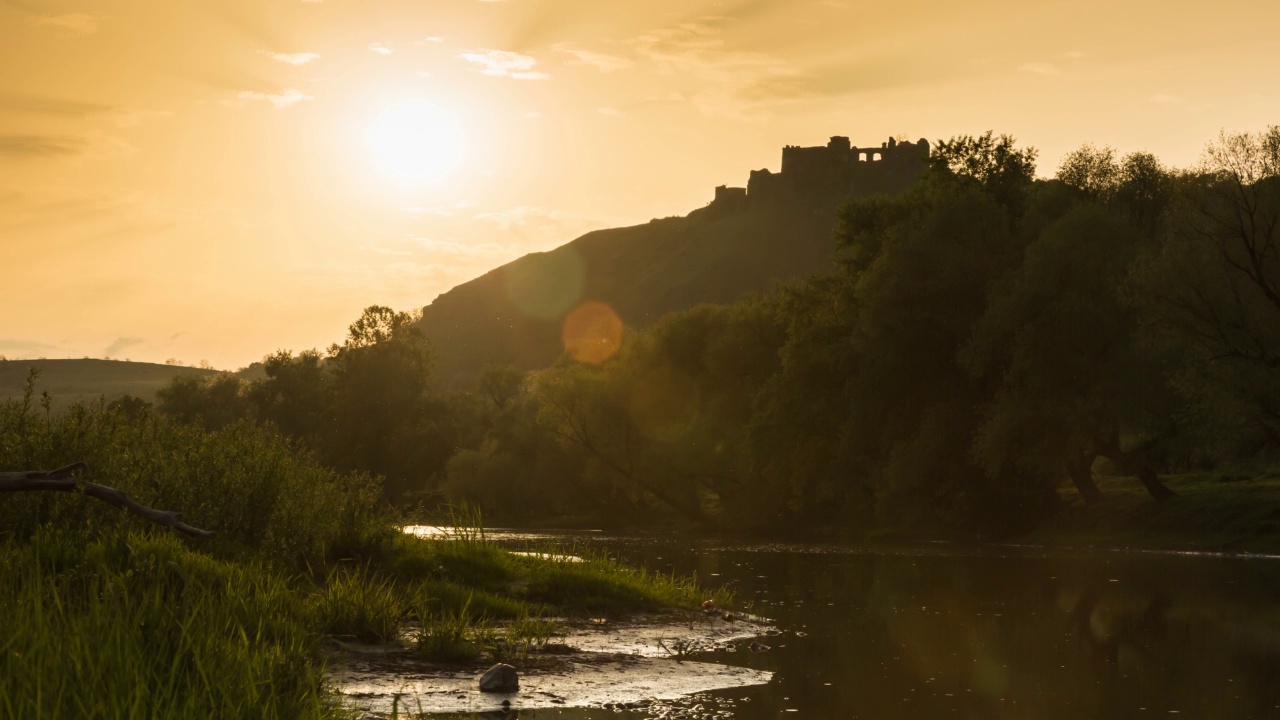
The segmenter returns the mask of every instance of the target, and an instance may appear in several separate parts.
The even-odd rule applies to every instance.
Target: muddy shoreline
[[[773,673],[731,665],[735,653],[761,652],[769,645],[784,645],[787,638],[763,618],[735,613],[729,621],[719,614],[687,613],[643,616],[624,621],[566,621],[562,640],[524,659],[506,660],[520,672],[520,690],[512,694],[480,693],[477,678],[491,663],[460,666],[423,661],[402,642],[385,645],[370,645],[334,640],[329,677],[345,705],[362,711],[368,720],[391,717],[394,713],[475,713],[522,709],[582,707],[642,707],[714,690],[768,683]]]

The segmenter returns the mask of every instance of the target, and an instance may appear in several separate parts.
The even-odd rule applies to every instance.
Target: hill
[[[21,398],[30,368],[40,372],[35,387],[37,397],[44,390],[52,396],[54,409],[60,409],[81,401],[89,402],[104,398],[109,402],[128,394],[154,403],[157,390],[165,386],[176,376],[186,374],[209,376],[219,374],[216,370],[150,363],[95,359],[48,359],[44,360],[0,360],[0,399]]]
[[[747,188],[717,187],[714,202],[685,216],[654,220],[642,225],[591,232],[552,251],[527,255],[440,295],[423,310],[422,327],[437,352],[436,382],[447,387],[469,386],[479,368],[490,362],[508,362],[526,370],[550,365],[563,351],[562,324],[567,314],[591,300],[609,305],[626,327],[645,327],[666,313],[704,303],[731,302],[785,280],[813,275],[829,269],[834,246],[832,238],[838,207],[849,198],[902,192],[918,179],[928,159],[928,143],[886,143],[877,148],[853,148],[846,137],[833,137],[827,146],[784,148],[781,172],[753,171]]]

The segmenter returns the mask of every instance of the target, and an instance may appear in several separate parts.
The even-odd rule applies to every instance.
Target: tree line
[[[628,332],[617,355],[596,365],[563,358],[550,368],[527,372],[500,365],[486,367],[470,391],[442,394],[430,392],[430,344],[407,314],[371,307],[326,354],[280,352],[266,359],[261,380],[179,378],[159,395],[159,412],[208,426],[248,420],[272,425],[333,466],[383,474],[389,498],[472,502],[502,521],[576,517],[606,523],[682,522],[711,527],[773,530],[838,525],[871,528],[944,527],[991,533],[1022,529],[1056,509],[1066,488],[1091,504],[1101,499],[1095,471],[1130,476],[1157,502],[1173,496],[1161,476],[1201,469],[1265,470],[1280,451],[1280,126],[1260,132],[1220,135],[1193,169],[1170,169],[1148,152],[1119,156],[1112,148],[1087,145],[1067,155],[1052,179],[1036,179],[1036,151],[993,133],[938,142],[924,178],[905,195],[853,200],[840,211],[834,272],[781,286],[731,305],[701,306],[667,315],[648,329]]]

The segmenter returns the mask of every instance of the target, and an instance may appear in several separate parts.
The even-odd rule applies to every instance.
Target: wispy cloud
[[[34,95],[16,94],[0,95],[0,110],[26,113],[71,116],[84,116],[108,112],[114,109],[112,105],[61,98]]]
[[[299,90],[293,88],[289,88],[277,94],[252,91],[242,91],[236,95],[234,99],[223,103],[230,106],[239,107],[251,102],[264,101],[270,102],[277,109],[283,109],[307,101],[311,101],[315,98],[305,94]]]
[[[108,357],[117,356],[124,350],[128,348],[144,344],[145,341],[141,338],[133,337],[120,337],[103,349],[103,356]]]
[[[16,358],[31,359],[42,358],[52,356],[66,356],[74,353],[66,347],[39,341],[10,338],[0,338],[0,355],[4,355],[12,359]]]
[[[37,27],[49,27],[71,36],[86,36],[99,31],[99,21],[105,17],[90,13],[70,13],[57,15],[42,15],[30,19],[30,25]]]
[[[792,100],[810,95],[814,92],[806,86],[804,73],[781,58],[762,52],[737,50],[729,46],[722,35],[723,18],[708,18],[698,22],[687,22],[645,33],[632,41],[640,57],[650,62],[662,72],[693,77],[705,83],[705,87],[690,98],[699,109],[708,114],[744,118],[762,115],[762,106],[770,102]]]
[[[15,159],[31,159],[78,155],[86,151],[87,143],[81,138],[59,135],[0,135],[0,156]]]
[[[382,55],[391,55],[394,51],[392,47],[386,44],[378,42],[373,42],[368,49],[372,52]]]
[[[537,63],[536,59],[530,56],[508,51],[489,49],[482,49],[474,51],[462,53],[460,57],[467,61],[478,65],[482,74],[495,77],[506,77],[523,80],[541,80],[550,77],[547,73],[533,70]]]
[[[279,62],[292,65],[304,65],[319,58],[319,54],[310,52],[296,53],[288,53],[266,52],[269,57]]]
[[[621,117],[624,113],[616,108],[610,107],[601,107],[597,109],[597,113],[604,116],[613,117]]]
[[[553,46],[555,51],[573,56],[574,60],[568,64],[592,66],[605,73],[633,66],[635,61],[624,57],[595,52],[566,43],[560,43]]]
[[[1045,76],[1055,76],[1061,74],[1061,70],[1055,65],[1051,63],[1041,62],[1032,62],[1023,64],[1018,67],[1019,71]]]
[[[1155,104],[1164,106],[1177,107],[1190,112],[1199,112],[1204,109],[1204,105],[1192,102],[1184,98],[1178,96],[1167,94],[1155,94],[1148,99]]]

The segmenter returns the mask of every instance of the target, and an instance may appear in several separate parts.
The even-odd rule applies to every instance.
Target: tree
[[[930,165],[933,172],[968,178],[978,182],[1004,204],[1013,207],[1020,205],[1035,176],[1035,162],[1038,152],[1033,148],[1017,148],[1015,139],[1008,135],[994,136],[991,130],[980,136],[960,136],[937,142],[930,157]]]
[[[1167,366],[1141,345],[1135,309],[1122,298],[1129,270],[1140,249],[1140,234],[1132,225],[1094,201],[1077,205],[1035,237],[1017,271],[1000,285],[960,356],[967,369],[996,388],[975,441],[976,454],[994,476],[1009,467],[1054,485],[1064,469],[1086,503],[1102,499],[1090,469],[1098,456],[1106,456],[1124,471],[1136,476],[1156,501],[1173,496],[1156,474],[1158,444],[1172,433],[1172,401],[1166,382]]]
[[[330,404],[326,453],[338,467],[367,470],[387,476],[392,495],[424,484],[427,478],[442,471],[448,450],[442,447],[442,428],[436,423],[428,393],[432,356],[430,344],[418,327],[416,314],[395,311],[383,306],[370,306],[350,327],[345,343],[329,347],[329,367],[332,374],[332,392]]]
[[[1206,422],[1230,423],[1230,433],[1246,440],[1243,446],[1280,448],[1280,125],[1259,133],[1224,134],[1208,147],[1197,172],[1180,178],[1167,242],[1143,264],[1140,299],[1146,307],[1151,326],[1167,343],[1185,349],[1186,360],[1181,377],[1182,386]]]

